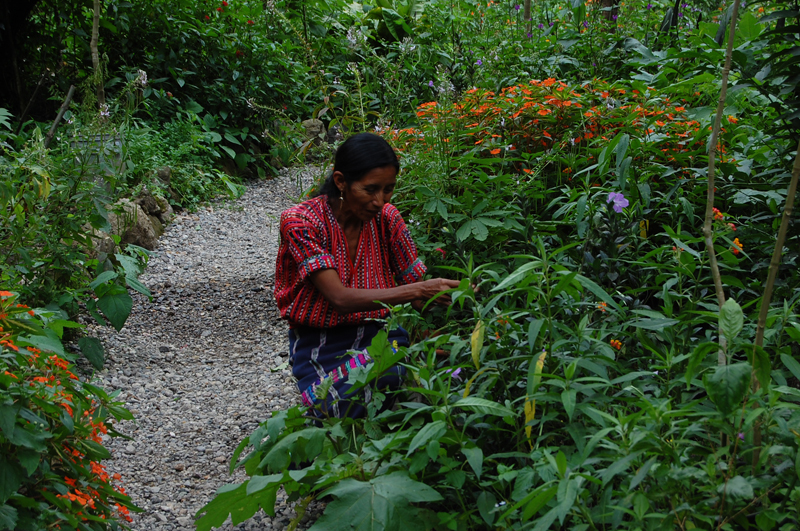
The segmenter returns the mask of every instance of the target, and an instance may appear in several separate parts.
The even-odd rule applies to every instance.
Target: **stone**
[[[113,234],[119,235],[123,244],[134,244],[149,250],[155,250],[158,243],[156,233],[148,216],[139,205],[127,199],[122,199],[116,203],[109,212],[109,220],[111,224]]]
[[[171,168],[167,166],[157,169],[157,176],[160,181],[167,187],[169,187],[171,183]]]
[[[154,215],[160,211],[160,210],[155,198],[146,187],[143,187],[134,200],[134,203],[138,204],[147,215]]]
[[[149,218],[153,227],[156,237],[161,237],[164,233],[164,229],[162,224],[160,220],[157,216],[153,215],[148,215]]]
[[[159,212],[156,214],[164,225],[171,223],[175,217],[175,215],[172,207],[167,199],[159,196],[154,196],[159,209]]]
[[[326,131],[324,123],[320,120],[316,119],[303,120],[302,125],[305,130],[307,139],[313,141],[315,145],[319,145],[324,137],[326,136]]]

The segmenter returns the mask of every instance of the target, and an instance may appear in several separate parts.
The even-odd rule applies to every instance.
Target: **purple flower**
[[[587,28],[588,28],[589,24],[588,25],[588,21],[584,21],[583,24],[584,27]]]
[[[460,377],[461,368],[457,368],[459,369],[449,369],[445,370],[445,374],[446,374],[450,375],[453,379],[458,380],[462,379]]]
[[[622,212],[623,208],[628,206],[629,202],[624,196],[624,194],[620,193],[613,192],[608,195],[607,203],[611,203],[614,202],[612,206],[615,212],[620,213]]]
[[[616,14],[614,14],[612,18],[615,22],[618,18],[618,15]]]
[[[517,5],[515,5],[514,9],[517,11],[519,11],[521,7],[518,3]]]
[[[549,25],[551,28],[554,24],[555,23],[551,21],[550,23],[549,21]]]
[[[681,12],[679,12],[678,15],[678,17],[683,17],[683,13]]]
[[[432,88],[434,87],[434,83],[431,79],[431,81],[429,81],[428,86]]]
[[[739,439],[743,441],[745,438],[745,437],[744,433],[741,432],[739,433],[738,434]]]
[[[690,5],[687,3],[683,3],[682,6],[684,8],[688,7]]]
[[[646,7],[646,9],[651,10],[653,8],[652,4],[648,3]]]
[[[528,38],[532,38],[532,34],[531,32],[527,32],[527,36]]]
[[[544,28],[544,25],[541,23],[539,23],[537,27],[539,28],[537,29],[541,29],[540,30]]]
[[[479,66],[483,66],[481,65],[483,64],[481,59],[478,59],[475,63],[475,65]]]

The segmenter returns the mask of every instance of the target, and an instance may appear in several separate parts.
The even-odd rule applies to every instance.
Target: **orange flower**
[[[613,340],[610,340],[610,345],[616,349],[619,350],[621,349],[622,345],[621,341],[615,339],[611,339]]]
[[[498,148],[494,149],[489,152],[493,155],[496,155],[500,153],[502,151]]]
[[[10,292],[6,291],[0,291],[0,298],[12,297],[14,294]]]
[[[728,122],[734,124],[738,123],[738,119],[734,116],[730,115],[726,118],[728,118]]]

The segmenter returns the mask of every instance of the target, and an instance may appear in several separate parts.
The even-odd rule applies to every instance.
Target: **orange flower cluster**
[[[603,302],[601,302],[597,305],[597,309],[602,312],[606,312],[607,308],[607,303]]]
[[[735,254],[733,255],[738,255],[743,249],[743,245],[739,240],[738,238],[735,238],[733,242],[734,245],[731,247],[731,251]]]
[[[614,339],[613,339],[609,342],[611,346],[618,350],[622,349],[622,345],[621,341]]]
[[[654,89],[628,90],[598,80],[572,87],[554,77],[506,87],[498,93],[480,89],[469,89],[461,100],[448,105],[442,105],[434,101],[421,104],[416,113],[423,127],[394,130],[390,135],[398,149],[439,137],[447,130],[448,151],[477,152],[487,156],[500,156],[504,149],[524,153],[534,153],[554,149],[574,150],[581,146],[604,145],[620,132],[626,132],[644,144],[656,145],[645,153],[650,162],[676,167],[683,165],[676,158],[677,153],[688,154],[689,160],[704,156],[707,131],[701,129],[699,121],[684,119],[686,108],[658,95]],[[571,167],[561,173],[577,172],[579,168]],[[721,143],[717,149],[724,154],[726,149]],[[429,124],[434,126],[435,134],[430,134]]]

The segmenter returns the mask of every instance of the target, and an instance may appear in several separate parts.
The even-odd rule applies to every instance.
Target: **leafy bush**
[[[130,520],[128,513],[137,509],[131,502],[120,482],[119,474],[109,473],[101,462],[111,456],[102,444],[103,435],[118,436],[111,423],[115,419],[132,419],[130,413],[99,387],[79,380],[61,347],[58,335],[66,326],[78,326],[73,323],[54,318],[53,312],[32,310],[17,302],[17,294],[0,290],[0,391],[0,529],[75,529],[94,530],[119,529],[119,521]],[[44,352],[32,345],[39,345],[54,353]]]

